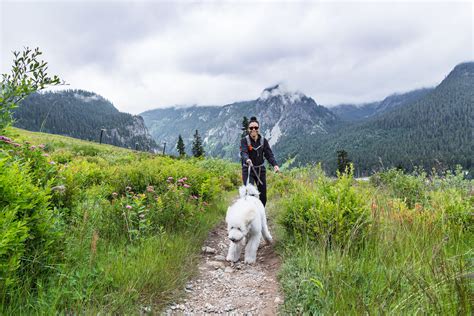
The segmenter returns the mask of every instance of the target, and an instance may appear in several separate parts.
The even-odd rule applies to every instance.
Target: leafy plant
[[[15,58],[13,64],[11,74],[2,74],[2,80],[0,83],[0,131],[12,123],[12,110],[17,107],[19,102],[32,93],[36,91],[41,90],[47,87],[62,84],[58,76],[49,77],[47,73],[47,62],[37,60],[42,53],[37,47],[34,51],[27,47],[22,53],[16,51],[13,53]]]
[[[356,192],[352,185],[353,180],[351,171],[347,174],[343,174],[334,182],[322,177],[317,179],[313,186],[307,187],[302,187],[289,197],[283,198],[282,205],[284,210],[282,216],[282,223],[288,233],[300,239],[324,240],[330,245],[335,243],[341,246],[356,244],[360,243],[363,239],[369,223],[369,211],[368,206],[363,197]]]

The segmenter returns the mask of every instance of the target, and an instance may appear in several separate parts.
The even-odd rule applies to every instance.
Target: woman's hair
[[[249,124],[253,122],[256,122],[259,126],[260,124],[255,116],[252,116],[250,119]]]

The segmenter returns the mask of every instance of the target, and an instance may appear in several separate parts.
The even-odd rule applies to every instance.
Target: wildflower
[[[205,201],[204,201],[201,203],[205,206],[206,206],[210,205]]]
[[[13,143],[12,142],[13,146],[17,147],[20,147],[21,145],[17,143]]]
[[[13,141],[9,138],[4,136],[0,136],[0,141],[2,141],[8,143],[12,142]]]
[[[139,213],[139,218],[142,219],[145,217],[145,214],[141,213],[140,215]]]
[[[178,180],[178,183],[184,183],[184,182],[183,178],[182,178]]]
[[[126,189],[126,191],[131,191],[132,188],[129,186],[127,186]]]
[[[42,155],[42,156],[47,157],[49,157],[49,154],[45,153],[43,154]]]
[[[114,197],[115,199],[118,195],[118,193],[114,192],[112,194],[113,199]]]
[[[193,199],[197,199],[199,198],[195,195],[192,195],[191,198]]]
[[[150,193],[155,192],[154,189],[154,187],[152,186],[147,186],[146,191]]]
[[[187,177],[183,177],[182,179],[183,181],[187,181],[189,179]]]
[[[53,161],[50,161],[49,164],[53,165],[57,164]]]
[[[126,205],[126,209],[132,209],[132,206],[128,205]]]
[[[36,149],[36,145],[35,147],[34,145],[30,147],[30,150],[35,150]]]
[[[173,177],[169,176],[167,180],[172,181],[173,179]]]
[[[189,185],[185,183],[183,186],[185,188],[190,188],[190,185]]]
[[[43,144],[41,144],[37,146],[41,149],[44,149],[45,147],[45,145]]]

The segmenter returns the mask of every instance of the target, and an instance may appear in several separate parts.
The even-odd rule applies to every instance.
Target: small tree
[[[249,124],[248,118],[245,116],[243,117],[242,128],[242,132],[241,137],[244,138],[247,134],[247,132]]]
[[[204,156],[204,151],[201,138],[199,135],[198,130],[195,131],[194,138],[192,148],[192,152],[194,157],[200,157]]]
[[[177,145],[176,147],[178,152],[181,158],[185,156],[185,146],[182,138],[181,135],[179,135]]]
[[[11,74],[2,74],[2,79],[0,85],[0,131],[4,129],[12,123],[13,119],[13,109],[18,106],[18,103],[32,93],[51,86],[62,84],[58,76],[49,77],[47,73],[47,62],[42,60],[38,62],[38,57],[43,53],[37,48],[33,51],[27,47],[22,53],[14,51],[13,53],[15,57],[13,63]]]
[[[346,173],[346,170],[349,170],[351,161],[348,157],[348,153],[344,150],[341,150],[337,151],[337,160],[338,170],[341,174]]]

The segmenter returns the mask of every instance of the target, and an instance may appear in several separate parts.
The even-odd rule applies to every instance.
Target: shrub
[[[369,209],[363,197],[358,194],[352,186],[352,173],[340,175],[342,176],[333,182],[326,178],[322,177],[317,178],[314,187],[303,186],[295,193],[289,197],[283,199],[282,204],[283,208],[282,223],[288,233],[300,239],[305,238],[312,240],[321,239],[325,240],[329,245],[336,243],[342,246],[349,244],[357,244],[363,240],[369,221]]]
[[[59,258],[60,240],[62,236],[60,218],[58,212],[49,206],[49,188],[38,185],[30,166],[35,163],[21,165],[20,161],[7,156],[0,151],[0,241],[0,292],[3,297],[9,297],[11,288],[24,286],[25,281],[33,284],[38,278],[48,274],[52,266]]]
[[[415,203],[426,203],[426,197],[427,177],[426,173],[422,172],[418,175],[416,173],[412,175],[404,174],[403,171],[395,169],[389,169],[391,170],[379,173],[371,177],[372,183],[376,186],[382,185],[386,187],[390,190],[392,196],[403,199],[406,201],[407,206],[411,208],[414,207]]]

